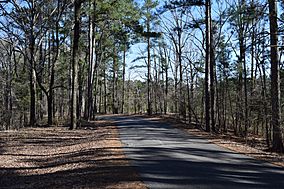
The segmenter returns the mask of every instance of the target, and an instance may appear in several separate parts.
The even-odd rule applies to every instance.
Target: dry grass
[[[81,188],[93,188],[97,189],[104,188],[125,189],[123,188],[146,189],[145,185],[141,182],[138,175],[130,165],[122,150],[122,145],[119,139],[116,127],[109,121],[96,121],[96,124],[88,124],[77,130],[71,131],[64,127],[36,128],[28,128],[17,131],[0,132],[0,188]]]

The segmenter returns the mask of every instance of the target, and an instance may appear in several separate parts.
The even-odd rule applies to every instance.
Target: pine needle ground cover
[[[72,131],[65,127],[29,128],[22,129],[18,131],[12,131],[0,132],[0,188],[69,188],[125,188],[142,189],[146,188],[130,165],[122,150],[122,145],[118,137],[118,133],[116,127],[109,121],[96,121],[95,123],[87,124],[76,130]]]

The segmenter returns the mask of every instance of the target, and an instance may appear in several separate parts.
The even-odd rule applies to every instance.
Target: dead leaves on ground
[[[72,132],[65,127],[35,128],[28,128],[17,131],[0,132],[0,184],[1,188],[97,188],[126,188],[143,189],[147,187],[140,181],[138,176],[127,160],[122,150],[122,146],[119,140],[116,128],[110,121],[98,121],[92,124],[85,125],[81,128]]]

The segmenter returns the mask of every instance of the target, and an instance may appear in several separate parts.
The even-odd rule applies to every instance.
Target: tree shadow
[[[194,188],[208,188],[209,185],[212,188],[283,188],[284,184],[284,169],[279,167],[269,165],[269,164],[247,157],[243,157],[238,154],[234,154],[220,151],[191,148],[156,147],[125,147],[127,157],[131,160],[133,164],[141,175],[143,180],[150,185],[168,187],[175,184],[179,188],[186,188],[190,186]]]
[[[0,147],[1,152],[0,157],[4,157],[5,161],[9,160],[13,161],[13,165],[9,165],[9,162],[0,165],[0,188],[69,188],[113,188],[118,184],[136,182],[140,181],[132,166],[128,162],[124,155],[120,146],[115,143],[114,146],[110,143],[119,139],[115,133],[115,128],[110,127],[106,124],[104,129],[98,131],[81,129],[74,131],[70,131],[66,128],[55,130],[51,128],[45,128],[45,132],[41,132],[42,130],[37,131],[33,134],[26,135],[27,133],[16,135],[8,141],[0,140],[3,144]],[[2,146],[10,150],[2,152]],[[104,139],[103,145],[99,142]]]
[[[131,161],[133,166],[137,169],[141,176],[143,181],[151,188],[247,188],[284,188],[284,169],[250,157],[228,150],[224,149],[209,142],[201,137],[189,135],[182,131],[172,127],[168,124],[129,117],[116,118],[125,151],[127,156]]]
[[[67,162],[54,165],[31,167],[32,171],[39,169],[45,169],[49,167],[60,167],[64,166],[68,164],[81,163],[86,165],[77,168],[75,167],[71,169],[60,169],[54,172],[41,174],[24,174],[28,172],[26,167],[22,168],[21,167],[12,169],[8,168],[1,168],[0,188],[55,188],[105,188],[116,184],[122,182],[134,182],[138,181],[136,177],[132,177],[125,173],[133,172],[133,168],[131,166],[123,165],[119,162],[125,159],[111,159],[106,162],[105,160],[103,165],[97,166],[96,161],[86,160],[75,162]],[[108,164],[104,163],[107,162]]]

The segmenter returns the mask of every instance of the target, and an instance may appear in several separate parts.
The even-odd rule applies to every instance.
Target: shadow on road
[[[222,148],[211,143],[199,137],[189,135],[169,125],[152,121],[148,121],[143,118],[135,117],[116,117],[115,119],[119,129],[121,139],[124,145],[124,149],[126,154],[141,175],[144,182],[151,188],[284,188],[284,172],[283,168],[277,167],[269,164]]]

